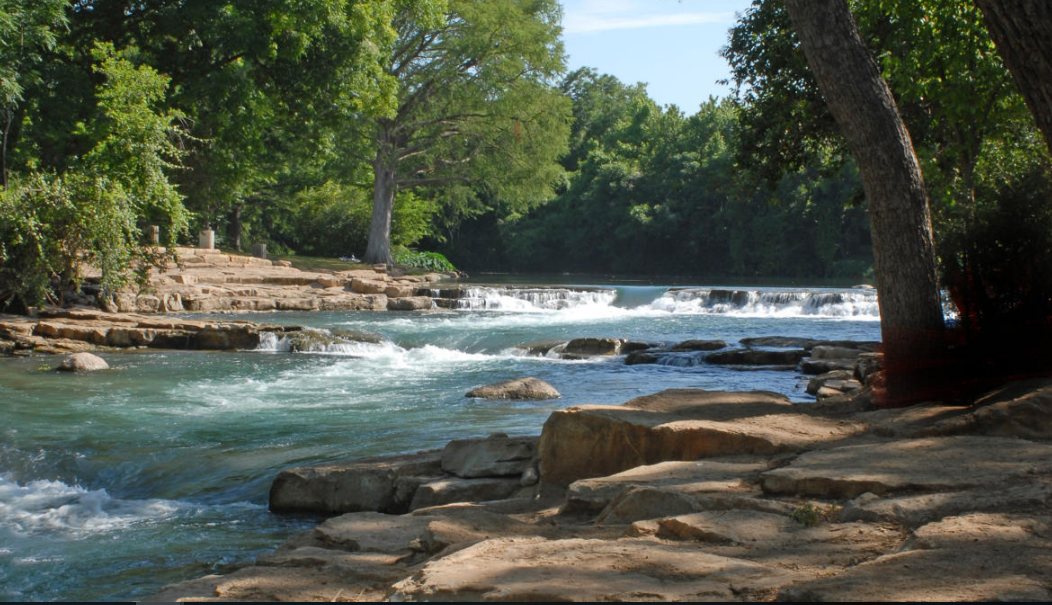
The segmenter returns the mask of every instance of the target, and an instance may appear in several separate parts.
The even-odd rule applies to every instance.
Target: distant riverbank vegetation
[[[467,271],[657,273],[712,279],[765,277],[869,279],[873,262],[869,223],[859,173],[820,97],[780,2],[757,2],[740,17],[723,52],[732,68],[733,97],[701,100],[696,108],[661,107],[649,97],[644,84],[626,83],[586,68],[566,73],[559,25],[561,9],[554,0],[263,0],[220,2],[96,0],[0,0],[0,125],[4,193],[0,197],[0,300],[13,309],[59,297],[63,287],[78,280],[75,269],[81,254],[104,270],[106,288],[120,287],[142,263],[163,261],[136,253],[149,225],[160,225],[163,243],[195,243],[197,230],[211,228],[221,246],[240,250],[264,242],[272,253],[438,263],[434,250]],[[971,3],[959,0],[924,3],[857,0],[851,4],[861,30],[895,94],[924,169],[944,275],[952,286],[975,282],[974,259],[1048,257],[1049,159],[1038,132]],[[1013,224],[1033,227],[1018,242],[1007,244]],[[1017,275],[989,274],[988,279],[1027,279],[1025,267]]]

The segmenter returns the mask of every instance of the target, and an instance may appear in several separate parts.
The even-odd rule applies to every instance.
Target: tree
[[[0,188],[8,189],[8,146],[11,132],[15,123],[16,112],[27,82],[36,78],[35,69],[42,59],[42,55],[56,44],[60,27],[64,26],[67,0],[0,0]]]
[[[146,220],[165,223],[166,243],[171,247],[186,228],[187,218],[180,196],[165,174],[184,155],[178,144],[180,114],[160,108],[169,79],[147,66],[136,66],[106,43],[95,46],[96,70],[104,78],[97,93],[99,112],[96,128],[100,136],[94,148],[63,173],[37,172],[16,176],[10,188],[0,194],[0,307],[21,311],[49,300],[60,302],[67,288],[78,285],[80,264],[86,262],[101,270],[103,292],[112,293],[126,284],[133,271],[142,274],[171,256],[142,246],[140,225]]]
[[[937,360],[943,353],[943,316],[938,285],[927,196],[916,155],[891,93],[855,25],[846,0],[784,0],[815,79],[856,160],[869,204],[885,363],[888,374],[888,394],[893,401],[906,401],[924,394],[909,391],[916,386],[916,374]]]
[[[1052,153],[1052,5],[1043,0],[975,0],[983,13],[990,33],[1045,138],[1048,148]]]
[[[367,113],[361,132],[372,148],[373,206],[365,261],[381,263],[392,261],[390,236],[393,204],[397,190],[418,187],[444,187],[446,203],[470,203],[482,197],[511,209],[528,207],[545,200],[560,169],[555,160],[565,151],[570,105],[548,82],[564,68],[559,32],[559,5],[553,0],[451,0],[446,9],[437,13],[426,3],[402,2],[392,24],[397,34],[384,65],[385,75],[398,83],[394,110]]]
[[[224,3],[205,0],[80,0],[71,13],[70,54],[74,63],[86,62],[83,51],[96,40],[107,40],[172,78],[167,106],[185,108],[188,127],[196,140],[185,160],[188,170],[172,175],[199,219],[217,228],[225,226],[236,248],[245,224],[265,211],[277,216],[298,190],[325,182],[324,164],[336,155],[334,139],[360,111],[389,110],[394,90],[380,68],[380,51],[391,44],[393,3],[382,0],[232,0]]]

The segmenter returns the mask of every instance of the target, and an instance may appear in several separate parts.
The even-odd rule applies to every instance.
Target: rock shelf
[[[530,459],[532,440],[501,436],[455,442],[447,450],[286,470],[274,485],[322,501],[337,493],[355,494],[358,501],[312,530],[296,535],[252,565],[223,576],[211,576],[166,587],[154,600],[391,600],[546,600],[734,600],[1047,600],[1052,598],[1052,512],[1052,378],[1010,384],[964,407],[926,404],[903,410],[873,410],[866,388],[815,405],[791,405],[771,393],[673,390],[613,406],[581,406],[553,414],[538,441],[540,482],[530,486],[525,473],[511,496],[448,491],[446,499],[423,503],[418,497],[425,485],[455,481],[516,480],[522,465],[501,466],[500,459]],[[449,472],[505,476],[461,479]],[[1027,422],[1006,421],[1017,413]],[[399,511],[388,504],[400,496]]]

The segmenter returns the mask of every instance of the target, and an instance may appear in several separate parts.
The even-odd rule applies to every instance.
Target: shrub
[[[453,264],[449,262],[447,258],[440,253],[434,252],[418,252],[405,250],[403,251],[396,251],[394,258],[396,264],[407,267],[422,269],[439,272],[447,272],[456,270]]]

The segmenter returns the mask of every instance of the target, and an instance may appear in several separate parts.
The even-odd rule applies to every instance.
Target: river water
[[[669,288],[661,286],[539,287],[528,289],[479,286],[459,303],[465,308],[418,313],[282,313],[242,316],[257,322],[307,325],[323,330],[354,330],[379,336],[379,343],[335,345],[290,354],[287,343],[271,337],[258,350],[237,352],[140,351],[104,354],[111,371],[70,376],[49,371],[58,359],[41,357],[0,359],[0,600],[126,600],[148,596],[167,583],[230,570],[279,544],[291,533],[312,526],[318,519],[272,515],[265,508],[268,486],[279,470],[294,465],[442,447],[450,439],[494,433],[537,434],[550,411],[583,403],[618,403],[667,388],[762,389],[783,393],[806,405],[805,379],[794,372],[727,369],[683,355],[664,365],[624,365],[622,358],[574,361],[528,356],[514,346],[537,340],[603,336],[672,343],[690,339],[721,339],[733,345],[742,338],[773,335],[839,340],[879,340],[879,317],[874,293],[860,290],[761,288]],[[473,387],[522,376],[536,376],[554,385],[564,397],[546,402],[486,402],[464,397]]]

